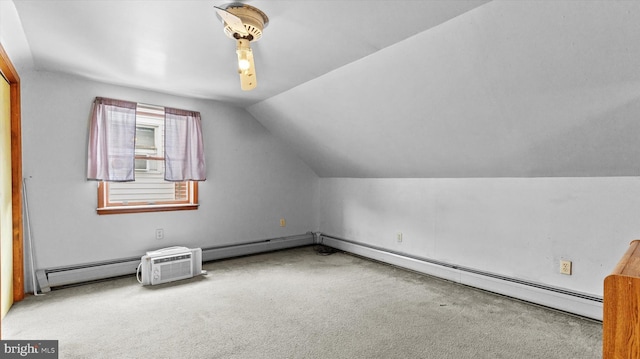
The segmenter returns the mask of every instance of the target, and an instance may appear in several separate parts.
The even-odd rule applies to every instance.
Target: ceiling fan
[[[236,2],[221,6],[222,7],[215,6],[218,15],[224,25],[224,32],[228,37],[237,40],[237,46],[236,51],[238,58],[238,72],[240,76],[241,89],[246,91],[254,89],[257,85],[257,81],[253,55],[250,45],[251,41],[257,41],[261,38],[263,29],[268,25],[268,18],[264,12],[252,6],[245,4]]]

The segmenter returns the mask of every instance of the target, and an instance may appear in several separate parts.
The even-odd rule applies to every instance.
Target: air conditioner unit
[[[202,253],[201,248],[190,249],[186,247],[170,247],[148,252],[142,257],[136,274],[139,282],[144,285],[154,285],[190,278],[196,275],[205,274],[202,270]]]

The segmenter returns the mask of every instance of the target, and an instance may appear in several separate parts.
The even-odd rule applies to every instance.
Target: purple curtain
[[[137,103],[97,97],[94,102],[89,134],[87,178],[91,180],[110,181],[134,181],[135,177],[135,157],[136,113]]]
[[[200,112],[196,112],[169,108],[165,108],[165,180],[170,181],[202,181],[206,180],[206,170],[202,137]]]

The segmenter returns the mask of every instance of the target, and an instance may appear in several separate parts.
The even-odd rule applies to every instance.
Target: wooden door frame
[[[13,238],[13,298],[14,302],[21,301],[25,297],[24,288],[24,253],[23,234],[22,167],[21,115],[20,84],[20,79],[17,72],[1,44],[0,45],[0,72],[8,81],[10,86],[11,146],[11,171],[12,193],[12,216]]]

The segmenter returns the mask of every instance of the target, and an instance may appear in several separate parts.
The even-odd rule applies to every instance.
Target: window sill
[[[99,208],[96,210],[98,215],[124,214],[133,213],[161,212],[172,211],[193,210],[197,210],[199,206],[198,204],[186,204],[182,205],[165,205],[143,206],[119,206],[115,207]]]

